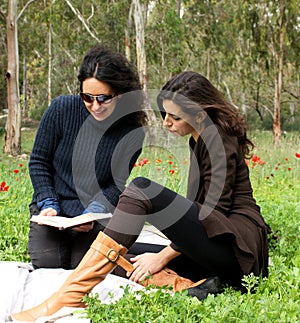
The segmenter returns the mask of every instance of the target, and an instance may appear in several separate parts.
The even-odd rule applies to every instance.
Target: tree
[[[18,39],[18,20],[25,10],[34,0],[29,0],[18,16],[17,12],[18,4],[18,0],[8,0],[7,25],[7,38],[8,60],[6,76],[7,80],[7,89],[8,111],[6,126],[6,130],[4,152],[14,156],[21,154],[21,114],[20,105],[19,82],[19,62]]]
[[[136,41],[137,68],[140,80],[144,89],[147,90],[147,66],[145,46],[145,30],[147,11],[147,5],[140,2],[140,0],[133,0],[132,4],[134,8],[133,11],[135,25]]]

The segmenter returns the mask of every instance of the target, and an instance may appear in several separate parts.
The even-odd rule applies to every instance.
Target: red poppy
[[[171,166],[173,163],[172,161],[168,161],[168,162]]]
[[[286,156],[285,161],[288,161],[288,158]]]
[[[143,159],[140,161],[139,161],[138,165],[141,166],[143,166],[149,163],[149,159],[145,158]]]
[[[295,153],[295,157],[298,158],[300,158],[300,153]]]
[[[25,165],[21,163],[21,164],[18,165],[21,167],[23,167]]]
[[[0,191],[8,191],[9,188],[10,187],[5,184],[7,183],[3,181],[0,186]]]
[[[16,174],[20,172],[18,169],[15,169],[13,172]]]
[[[288,167],[288,171],[291,171],[293,169],[290,167]]]
[[[169,173],[173,175],[175,172],[173,169],[168,171],[170,172]]]
[[[260,157],[256,155],[253,155],[252,157],[252,161],[253,163],[257,163],[260,159]]]

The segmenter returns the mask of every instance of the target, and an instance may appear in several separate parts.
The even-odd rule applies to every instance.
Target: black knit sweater
[[[48,198],[58,199],[61,215],[72,217],[83,213],[87,206],[94,201],[99,202],[106,207],[106,211],[112,211],[118,200],[119,195],[124,188],[126,181],[135,162],[140,154],[144,138],[143,128],[127,124],[123,119],[118,120],[113,114],[104,121],[97,121],[90,114],[79,96],[73,95],[69,96],[61,96],[53,100],[51,104],[42,117],[36,137],[29,163],[30,175],[34,191],[32,203],[36,203]]]

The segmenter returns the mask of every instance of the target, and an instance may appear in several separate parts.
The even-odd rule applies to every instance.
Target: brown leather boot
[[[194,282],[189,279],[180,276],[175,272],[174,271],[167,268],[165,268],[160,271],[152,275],[150,275],[143,281],[140,283],[144,286],[154,285],[160,287],[167,286],[172,287],[173,292],[177,291],[181,291],[190,287],[194,285]],[[201,285],[201,281],[197,283]],[[205,279],[203,279],[204,283]]]
[[[127,251],[127,249],[113,240],[102,232],[100,232],[88,251],[83,258],[77,267],[70,275],[60,289],[44,302],[37,306],[28,310],[17,313],[11,315],[11,319],[28,322],[33,322],[39,317],[52,315],[65,306],[70,307],[85,307],[85,303],[82,300],[83,296],[92,290],[93,287],[105,279],[106,275],[108,274],[118,265],[122,266],[127,271],[133,271],[133,266],[126,259],[122,257]]]
[[[206,279],[202,279],[195,283],[189,279],[180,276],[175,272],[165,267],[164,269],[148,277],[140,283],[144,286],[154,285],[160,287],[167,286],[171,287],[174,292],[178,291],[187,290],[189,296],[196,297],[200,300],[202,300],[208,296],[208,294],[216,294],[221,292],[221,280],[217,277],[210,277]]]

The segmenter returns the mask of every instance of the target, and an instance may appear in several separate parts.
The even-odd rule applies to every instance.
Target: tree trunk
[[[151,107],[149,100],[149,96],[147,82],[147,76],[145,42],[145,24],[146,26],[144,15],[146,9],[145,6],[140,3],[140,0],[133,0],[134,10],[133,14],[135,23],[136,43],[137,69],[141,84],[146,95],[147,105],[145,108],[149,122],[150,127],[148,128],[149,142],[149,146],[154,145],[156,138],[157,126],[158,122],[154,112]]]
[[[130,8],[128,16],[127,25],[127,26],[125,29],[125,55],[128,61],[131,62],[131,38],[132,20],[132,11],[134,3],[132,1]]]
[[[7,67],[6,78],[7,78],[8,114],[6,125],[6,130],[4,152],[15,156],[21,154],[21,116],[20,105],[19,82],[19,62],[17,30],[17,12],[18,0],[8,0],[7,30],[8,63]]]
[[[134,16],[136,35],[136,46],[137,64],[137,68],[140,80],[145,91],[147,90],[147,75],[146,62],[145,39],[145,25],[144,18],[143,14],[145,9],[139,0],[133,0],[134,4]]]
[[[26,118],[28,117],[27,108],[27,64],[26,57],[25,55],[23,62],[23,92],[22,90],[23,95],[23,99],[22,114],[24,118]]]
[[[275,146],[279,146],[281,141],[281,126],[280,115],[281,105],[283,86],[283,71],[284,51],[283,46],[284,46],[285,14],[285,1],[281,1],[280,6],[279,28],[278,47],[278,51],[275,51],[275,58],[276,56],[275,65],[276,63],[275,70],[275,84],[274,107],[273,126],[274,142]]]

